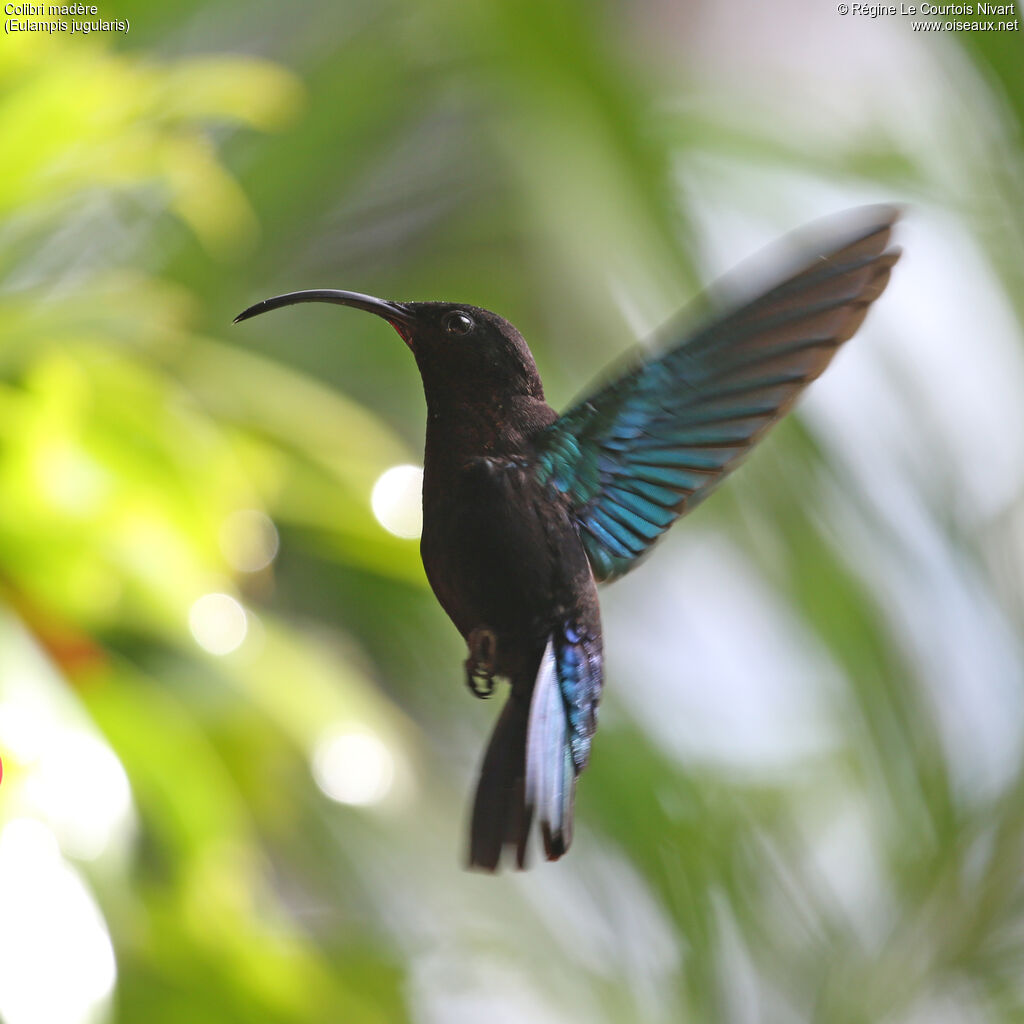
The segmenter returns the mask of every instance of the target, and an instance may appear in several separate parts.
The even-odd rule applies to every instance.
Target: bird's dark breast
[[[541,650],[555,622],[567,613],[589,619],[591,607],[596,615],[596,592],[586,555],[567,508],[537,482],[531,466],[521,458],[478,457],[466,460],[459,466],[436,468],[427,463],[424,482],[424,525],[421,548],[426,573],[437,598],[464,637],[483,627],[497,634],[498,674],[515,676],[517,666],[509,662],[521,652]]]

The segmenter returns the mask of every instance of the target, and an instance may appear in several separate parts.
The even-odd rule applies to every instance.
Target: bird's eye
[[[443,322],[444,329],[450,334],[460,336],[465,335],[471,331],[475,325],[473,319],[467,314],[461,311],[455,311],[446,315]]]

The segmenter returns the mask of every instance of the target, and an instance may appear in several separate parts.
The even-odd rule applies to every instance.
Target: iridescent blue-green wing
[[[897,211],[886,206],[857,212],[864,229],[821,252],[801,270],[752,301],[715,320],[663,354],[648,358],[555,421],[536,439],[537,471],[541,482],[568,497],[596,578],[605,581],[626,573],[674,521],[701,501],[790,407],[804,387],[822,373],[841,343],[856,333],[869,308],[885,288],[900,250],[887,248]]]

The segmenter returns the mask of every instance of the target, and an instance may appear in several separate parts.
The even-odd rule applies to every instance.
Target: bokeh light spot
[[[389,748],[374,734],[363,730],[328,734],[318,742],[313,752],[312,767],[314,778],[320,789],[329,797],[337,802],[362,806],[374,804],[385,798],[390,791],[394,780],[394,760]]]
[[[41,492],[54,507],[73,516],[86,516],[95,512],[109,488],[108,478],[104,470],[80,448],[66,440],[54,440],[38,450],[36,472]]]
[[[38,709],[10,700],[0,701],[0,745],[16,762],[29,763],[41,756],[46,746],[46,735],[48,727],[45,717]]]
[[[8,1024],[85,1024],[94,1020],[113,990],[116,979],[116,960],[106,925],[92,897],[76,871],[62,858],[56,837],[44,823],[28,818],[17,818],[8,822],[0,833],[0,985],[0,1017]]]
[[[91,860],[100,856],[130,818],[132,805],[130,784],[121,762],[101,738],[80,728],[62,728],[52,734],[43,754],[27,774],[24,792],[26,798],[54,827],[64,850],[74,857]]]
[[[264,512],[254,509],[239,509],[226,518],[221,528],[219,537],[221,550],[231,567],[240,572],[257,572],[267,567],[277,555],[279,548],[279,535],[273,522]]]
[[[189,611],[189,626],[193,636],[200,647],[212,654],[222,656],[235,651],[245,640],[248,630],[248,622],[245,610],[235,598],[223,593],[211,593],[198,598]]]
[[[420,536],[422,528],[422,506],[421,502],[423,473],[420,467],[412,465],[399,465],[386,470],[378,479],[373,488],[371,499],[372,510],[379,523],[389,532],[396,536],[407,539],[414,539]]]
[[[0,700],[0,748],[15,767],[14,777],[18,798],[27,809],[44,820],[53,829],[63,850],[74,857],[89,860],[99,857],[120,840],[127,838],[133,817],[132,795],[129,780],[120,760],[100,735],[83,725],[65,723],[22,701]]]

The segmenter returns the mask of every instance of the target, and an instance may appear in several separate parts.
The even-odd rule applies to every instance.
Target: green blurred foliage
[[[132,808],[99,856],[63,852],[96,896],[117,957],[117,986],[102,1012],[119,1021],[679,1020],[872,1022],[923,1019],[952,999],[949,1020],[1012,1020],[1024,1015],[1021,865],[1024,769],[984,795],[960,793],[921,662],[829,515],[837,500],[868,530],[887,538],[888,518],[800,422],[788,425],[696,519],[693,529],[728,538],[827,658],[841,684],[828,693],[836,744],[792,773],[748,774],[667,751],[615,696],[630,680],[611,678],[608,711],[580,797],[581,834],[569,859],[523,877],[479,878],[460,872],[464,802],[494,709],[464,699],[458,640],[427,590],[415,544],[389,535],[371,514],[369,491],[386,467],[417,460],[424,412],[409,354],[371,319],[308,309],[231,330],[230,318],[250,301],[291,288],[333,285],[410,298],[458,296],[511,314],[531,340],[554,403],[563,405],[597,365],[623,350],[637,331],[627,295],[652,327],[694,293],[706,274],[697,196],[680,170],[709,157],[939,204],[962,215],[1021,317],[1021,78],[1006,37],[969,35],[966,48],[982,74],[949,60],[991,115],[992,128],[955,166],[989,185],[966,195],[883,125],[821,149],[743,106],[743,87],[701,97],[699,75],[655,57],[626,9],[573,2],[255,4],[124,2],[134,27],[126,38],[6,38],[0,49],[0,603],[0,757],[0,823],[47,814],[31,784],[45,748],[14,744],[14,711],[30,710],[41,736],[71,727],[104,737],[130,780]],[[374,734],[393,756],[394,789],[377,807],[339,806],[318,790],[309,764],[326,730]],[[870,936],[816,864],[811,833],[851,807],[882,896]],[[925,496],[953,556],[984,578],[983,614],[993,605],[1024,638],[1021,595],[990,566],[995,540],[968,535],[943,491]],[[246,642],[223,657],[202,650],[188,626],[196,600],[223,594],[245,607]],[[239,510],[263,511],[281,532],[278,559],[251,573],[233,566],[224,537]]]

